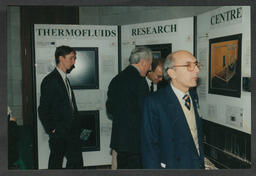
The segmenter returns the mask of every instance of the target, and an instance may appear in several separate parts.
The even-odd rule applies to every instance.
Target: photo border
[[[43,0],[45,1],[37,0],[2,0],[0,3],[0,71],[0,105],[0,116],[4,119],[7,115],[7,39],[7,5],[14,5],[20,6],[29,5],[36,5],[40,6],[53,5],[72,5],[102,6],[106,5],[109,6],[113,5],[134,6],[146,5],[147,6],[159,6],[174,5],[172,6],[187,5],[195,6],[199,5],[204,6],[210,5],[221,6],[233,5],[232,6],[240,5],[238,6],[247,5],[251,6],[251,58],[251,87],[252,107],[256,106],[255,92],[256,84],[255,76],[256,71],[255,67],[256,47],[255,42],[256,38],[255,23],[256,19],[255,6],[256,6],[255,1],[251,0],[244,1],[242,0],[188,0],[184,1],[176,0],[154,0],[150,1],[128,0],[108,0],[110,1],[96,0],[93,1],[89,0]],[[0,152],[0,175],[17,176],[17,175],[26,176],[43,176],[47,175],[62,176],[70,175],[83,176],[87,175],[94,176],[105,175],[103,176],[116,175],[133,175],[146,176],[173,175],[177,176],[182,175],[186,176],[189,175],[212,176],[251,176],[255,175],[256,169],[255,165],[256,159],[256,135],[255,125],[256,123],[256,119],[252,116],[251,122],[252,126],[251,135],[252,133],[252,145],[251,149],[252,167],[251,169],[244,169],[210,170],[209,171],[205,170],[116,170],[118,171],[105,170],[37,170],[17,171],[7,170],[8,166],[7,165],[7,120],[3,120],[0,126],[0,135],[1,139]],[[251,108],[251,114],[256,115],[256,108]]]

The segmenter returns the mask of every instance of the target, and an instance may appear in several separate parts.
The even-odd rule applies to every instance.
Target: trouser
[[[117,168],[117,153],[113,148],[111,152],[112,154],[112,163],[111,168],[112,170],[116,170]]]
[[[58,137],[60,136],[51,136],[49,140],[50,154],[49,158],[48,167],[50,169],[61,169],[62,167],[64,156],[66,157],[67,161],[66,168],[69,169],[79,169],[83,168],[83,161],[81,147],[81,142],[78,136]]]
[[[117,169],[142,169],[142,165],[141,156],[140,154],[137,154],[125,152],[118,152],[117,155]]]

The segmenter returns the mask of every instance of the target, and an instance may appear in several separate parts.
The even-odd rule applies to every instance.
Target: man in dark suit
[[[49,135],[49,143],[50,153],[48,165],[48,169],[61,169],[63,161],[64,155],[67,159],[67,163],[66,168],[73,169],[78,169],[83,167],[83,161],[81,147],[80,138],[79,138],[81,130],[80,125],[79,118],[77,114],[77,107],[75,99],[74,94],[71,88],[68,80],[66,74],[70,72],[74,66],[76,57],[76,53],[74,49],[68,46],[61,46],[56,48],[55,54],[56,68],[44,78],[41,84],[41,91],[40,104],[38,108],[39,117],[45,130]]]
[[[108,90],[108,99],[106,103],[107,111],[111,115],[113,120],[110,147],[117,152],[117,169],[137,169],[142,168],[141,162],[140,145],[140,137],[141,125],[142,109],[144,98],[149,92],[145,78],[144,78],[149,70],[151,70],[152,56],[152,52],[147,48],[143,47],[139,47],[132,50],[129,60],[130,65],[127,67],[111,80]]]
[[[197,80],[200,66],[193,55],[186,51],[180,50],[168,55],[164,63],[163,71],[165,79],[170,79],[170,84],[145,98],[142,124],[141,141],[141,147],[143,168],[158,169],[162,168],[171,169],[204,169],[204,156],[202,140],[203,136],[202,131],[201,119],[198,112],[198,98],[196,92],[190,88],[197,86]]]
[[[147,73],[146,79],[148,86],[150,92],[153,92],[158,91],[156,90],[160,88],[160,85],[157,84],[162,81],[164,80],[162,80],[163,78],[163,72],[162,70],[164,59],[160,58],[157,59],[153,59],[152,64],[152,70]]]

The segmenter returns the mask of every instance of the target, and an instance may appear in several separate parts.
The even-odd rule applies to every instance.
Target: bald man
[[[155,93],[152,94],[145,99],[142,123],[141,140],[141,147],[143,168],[154,169],[204,169],[204,156],[202,140],[203,136],[202,131],[201,119],[198,113],[198,98],[196,92],[190,88],[196,87],[200,66],[195,58],[189,51],[180,50],[168,55],[163,66],[163,74],[165,79],[169,80],[169,84]]]

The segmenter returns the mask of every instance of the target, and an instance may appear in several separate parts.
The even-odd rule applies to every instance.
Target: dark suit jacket
[[[192,97],[195,113],[198,135],[198,139],[200,151],[200,156],[198,155],[191,133],[181,106],[177,98],[170,85],[169,85],[164,88],[160,89],[155,93],[152,94],[145,99],[142,125],[141,140],[141,145],[143,168],[148,168],[155,169],[159,168],[176,169],[195,169],[204,168],[204,156],[202,140],[203,136],[202,131],[201,119],[198,114],[197,107],[198,109],[198,101],[196,92],[190,91],[191,99]]]
[[[110,147],[114,149],[118,152],[140,153],[140,137],[141,125],[142,109],[144,98],[149,92],[146,81],[140,74],[136,68],[130,65],[121,72],[111,80],[108,90],[108,98],[106,104],[107,112],[113,117],[111,140]]]
[[[77,107],[74,95],[72,89],[71,90],[72,98],[74,109],[73,111],[70,103],[68,94],[63,80],[56,68],[44,78],[41,84],[41,89],[40,104],[38,108],[39,117],[46,132],[50,135],[55,128],[55,135],[62,136],[72,135],[71,130],[73,130],[79,126],[79,120],[77,114]],[[78,134],[78,129],[77,132]]]

